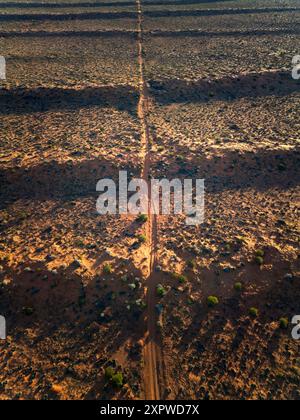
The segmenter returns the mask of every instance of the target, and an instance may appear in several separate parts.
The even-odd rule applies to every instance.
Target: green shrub
[[[123,376],[121,372],[119,372],[115,374],[112,377],[112,381],[113,385],[119,388],[121,388],[123,385]]]
[[[289,324],[289,322],[287,318],[281,318],[279,321],[280,328],[283,329],[287,329]]]
[[[259,257],[264,257],[265,256],[265,252],[262,250],[260,249],[256,251],[256,256]]]
[[[252,318],[257,318],[259,314],[259,310],[257,308],[253,307],[251,307],[249,311],[250,316],[254,317]]]
[[[141,214],[137,217],[136,221],[140,223],[146,223],[148,220],[148,216],[145,214]]]
[[[166,293],[166,291],[162,285],[158,285],[157,288],[157,295],[160,297],[164,297]]]
[[[22,311],[24,315],[25,314],[27,316],[29,316],[33,315],[34,311],[35,310],[31,307],[23,307]]]
[[[234,289],[239,292],[243,290],[242,289],[243,287],[241,282],[237,282],[236,284],[235,282]]]
[[[188,279],[187,278],[185,275],[176,273],[173,273],[171,274],[173,278],[179,281],[179,283],[183,284],[186,283]]]
[[[264,264],[264,259],[260,256],[256,256],[255,258],[255,262],[259,265],[260,265],[260,266]]]
[[[104,275],[105,274],[111,274],[112,272],[112,268],[111,264],[107,263],[106,263],[103,268]]]
[[[187,277],[183,275],[178,275],[177,279],[178,278],[179,283],[183,284],[187,282]]]
[[[105,378],[108,380],[112,379],[115,374],[115,370],[111,367],[107,367],[105,370]]]
[[[209,296],[207,299],[207,303],[209,307],[214,307],[218,305],[219,303],[219,299],[215,296]]]
[[[147,239],[145,235],[141,234],[137,236],[138,241],[141,243],[145,243]]]
[[[189,260],[187,263],[187,267],[191,269],[195,269],[196,267],[196,261],[194,260]]]

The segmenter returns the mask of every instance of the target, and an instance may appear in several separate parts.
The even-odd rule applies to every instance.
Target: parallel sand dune
[[[7,79],[0,81],[0,312],[7,320],[7,339],[0,342],[0,399],[98,399],[179,399],[300,400],[299,342],[291,337],[292,319],[299,311],[300,288],[299,247],[299,135],[300,83],[292,78],[292,57],[299,53],[300,4],[294,0],[177,0],[97,1],[3,1],[0,6],[0,49],[7,62]],[[119,170],[127,170],[129,179],[142,178],[150,184],[151,178],[205,179],[205,222],[198,226],[187,226],[183,215],[154,215],[151,201],[146,215],[98,215],[96,208],[98,179],[109,178],[118,181]]]

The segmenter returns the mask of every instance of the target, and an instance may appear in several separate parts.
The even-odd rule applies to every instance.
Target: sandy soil
[[[7,81],[1,81],[0,100],[0,313],[7,318],[8,338],[0,343],[0,399],[299,399],[299,343],[291,338],[291,319],[299,310],[299,115],[300,84],[291,78],[291,59],[298,52],[299,6],[297,1],[262,0],[250,1],[215,1],[207,2],[188,0],[122,2],[104,1],[93,8],[79,0],[66,0],[58,7],[50,0],[47,7],[5,4],[0,7],[1,32],[0,39],[1,54],[7,56]],[[204,178],[206,187],[205,222],[201,226],[187,227],[182,216],[152,216],[150,201],[147,219],[142,220],[132,216],[100,216],[96,211],[96,182],[103,177],[118,179],[120,169],[128,170],[130,178]],[[109,372],[123,374],[122,387],[115,386]],[[207,298],[215,296],[219,304],[210,308]],[[288,321],[284,329],[279,327],[282,317]],[[25,17],[33,13],[39,16],[34,20]]]

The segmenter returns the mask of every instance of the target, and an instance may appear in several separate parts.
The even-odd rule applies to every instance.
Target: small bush
[[[234,288],[237,292],[241,292],[243,287],[241,282],[237,282],[236,284],[235,282]]]
[[[187,267],[191,269],[195,269],[196,267],[196,261],[194,260],[189,260],[187,263]]]
[[[33,315],[34,311],[34,309],[30,307],[23,307],[22,311],[24,315],[25,314],[26,316],[30,316]]]
[[[105,274],[111,274],[112,272],[112,266],[108,263],[106,263],[103,268],[104,275]]]
[[[178,275],[178,280],[180,284],[185,284],[187,281],[187,277],[183,275]]]
[[[249,311],[250,316],[254,318],[257,318],[259,314],[259,310],[257,308],[253,307],[251,307]]]
[[[264,257],[265,256],[265,252],[262,250],[260,249],[256,251],[256,256],[259,257]]]
[[[171,274],[174,279],[178,280],[179,283],[183,284],[187,282],[188,280],[186,276],[182,274],[174,273]]]
[[[137,217],[136,221],[139,223],[146,223],[148,220],[148,216],[145,214],[141,214]]]
[[[105,378],[108,380],[112,379],[115,374],[115,370],[111,367],[107,367],[105,370]]]
[[[264,261],[263,257],[259,256],[257,256],[255,257],[255,261],[259,266],[260,264],[260,266],[264,264]]]
[[[137,238],[140,243],[145,243],[147,239],[145,235],[141,234],[142,235],[138,235]]]
[[[164,297],[166,293],[166,291],[162,285],[158,285],[157,288],[157,295],[160,297]]]
[[[289,324],[289,322],[287,318],[281,318],[279,321],[280,328],[283,329],[287,329]]]
[[[218,305],[219,303],[219,299],[215,296],[209,296],[207,300],[208,306],[210,307],[214,307]]]
[[[119,372],[115,374],[112,377],[112,381],[113,385],[119,388],[121,388],[123,385],[123,376],[121,372]]]

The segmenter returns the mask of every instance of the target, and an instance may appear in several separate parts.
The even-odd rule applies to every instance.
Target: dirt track
[[[147,280],[147,313],[146,317],[147,321],[147,329],[145,337],[144,359],[145,395],[146,399],[155,400],[160,399],[160,392],[158,376],[158,363],[161,358],[161,353],[159,345],[157,342],[156,327],[155,293],[157,284],[155,273],[157,230],[156,228],[157,224],[156,216],[151,213],[153,213],[151,199],[149,202],[147,227],[148,249],[148,262],[149,266]],[[143,168],[143,177],[148,183],[149,179],[151,164],[151,136],[147,119],[149,108],[149,94],[144,75],[143,44],[143,30],[142,26],[143,18],[141,1],[137,0],[138,16],[138,43],[140,78],[140,99],[138,109],[138,114],[141,121],[142,129],[142,149],[144,163]]]

